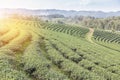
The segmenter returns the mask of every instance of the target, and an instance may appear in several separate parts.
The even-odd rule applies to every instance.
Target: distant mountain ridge
[[[59,14],[64,15],[66,17],[72,16],[70,17],[79,16],[90,16],[98,18],[104,18],[114,16],[120,16],[120,11],[114,12],[109,12],[95,11],[79,11],[71,10],[67,11],[69,10],[64,10],[50,9],[40,9],[36,10],[26,9],[10,9],[4,8],[6,9],[0,9],[1,12],[5,14],[13,14],[18,13],[19,14],[34,15],[44,15]]]

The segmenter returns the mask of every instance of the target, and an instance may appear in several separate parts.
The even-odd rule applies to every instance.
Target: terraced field
[[[0,23],[1,24],[2,24],[0,28],[0,80],[120,80],[120,49],[119,51],[120,45],[120,35],[103,31],[84,28],[75,26],[59,24],[47,23],[39,21],[29,20],[18,20],[8,19],[10,20],[5,20],[5,23],[1,22]]]
[[[110,49],[112,49],[116,51],[120,52],[120,35],[116,33],[108,32],[99,30],[95,30],[94,35],[94,40],[97,44],[101,45]]]

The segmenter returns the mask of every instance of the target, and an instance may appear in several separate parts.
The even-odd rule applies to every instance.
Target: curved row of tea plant
[[[111,43],[120,43],[120,35],[115,33],[105,31],[99,30],[95,30],[94,32],[94,36],[93,34],[95,40],[106,42]]]
[[[94,39],[92,39],[94,42],[102,46],[116,51],[120,52],[120,47],[119,49],[120,45],[119,46],[120,42],[120,34],[110,32],[98,30],[95,30],[94,35],[93,34]]]
[[[56,31],[56,32],[60,32],[72,35],[73,36],[81,37],[85,37],[86,33],[88,33],[89,29],[75,26],[72,26],[64,24],[59,24],[47,23],[43,23],[45,24],[41,24],[42,28],[49,30]]]
[[[66,59],[73,63],[78,65],[79,63],[79,66],[86,70],[90,71],[92,74],[92,72],[96,74],[102,78],[105,78],[105,80],[112,80],[116,79],[119,80],[119,77],[118,77],[120,73],[119,67],[118,67],[120,63],[119,62],[120,58],[117,56],[119,56],[119,52],[102,47],[103,46],[95,45],[93,44],[79,38],[78,38],[60,33],[55,32],[51,31],[48,31],[44,30],[47,32],[45,33],[50,35],[47,35],[46,35],[49,41],[48,40],[46,44],[50,43],[49,44],[50,47],[51,45],[50,51],[51,49],[51,52],[48,51],[48,53],[47,52],[48,57],[52,56],[54,56],[54,58],[53,57],[51,58],[53,59],[49,58],[50,60],[55,60],[54,59],[56,60],[52,62],[61,69],[62,65],[62,62],[64,61],[61,61],[62,57],[65,59]],[[47,49],[48,50],[49,50],[48,46],[49,45],[46,45]],[[59,57],[59,56],[63,56],[60,58]],[[58,53],[59,55],[58,57],[57,55]],[[49,52],[49,54],[52,54],[50,55],[48,55]],[[55,52],[52,52],[54,51],[55,49]],[[114,58],[118,57],[117,58],[117,59]],[[74,79],[71,77],[70,77],[70,78]],[[49,32],[48,34],[47,31],[48,32]]]

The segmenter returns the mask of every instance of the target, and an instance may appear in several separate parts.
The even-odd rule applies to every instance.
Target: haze
[[[0,8],[20,8],[35,9],[54,9],[69,10],[78,10],[76,11],[83,10],[87,10],[92,11],[90,10],[95,11],[106,11],[104,12],[113,11],[120,11],[120,0],[0,0]]]

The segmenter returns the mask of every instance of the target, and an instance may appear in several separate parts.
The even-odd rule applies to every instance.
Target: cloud
[[[80,0],[79,3],[79,4],[84,6],[90,4],[91,2],[91,0]]]

